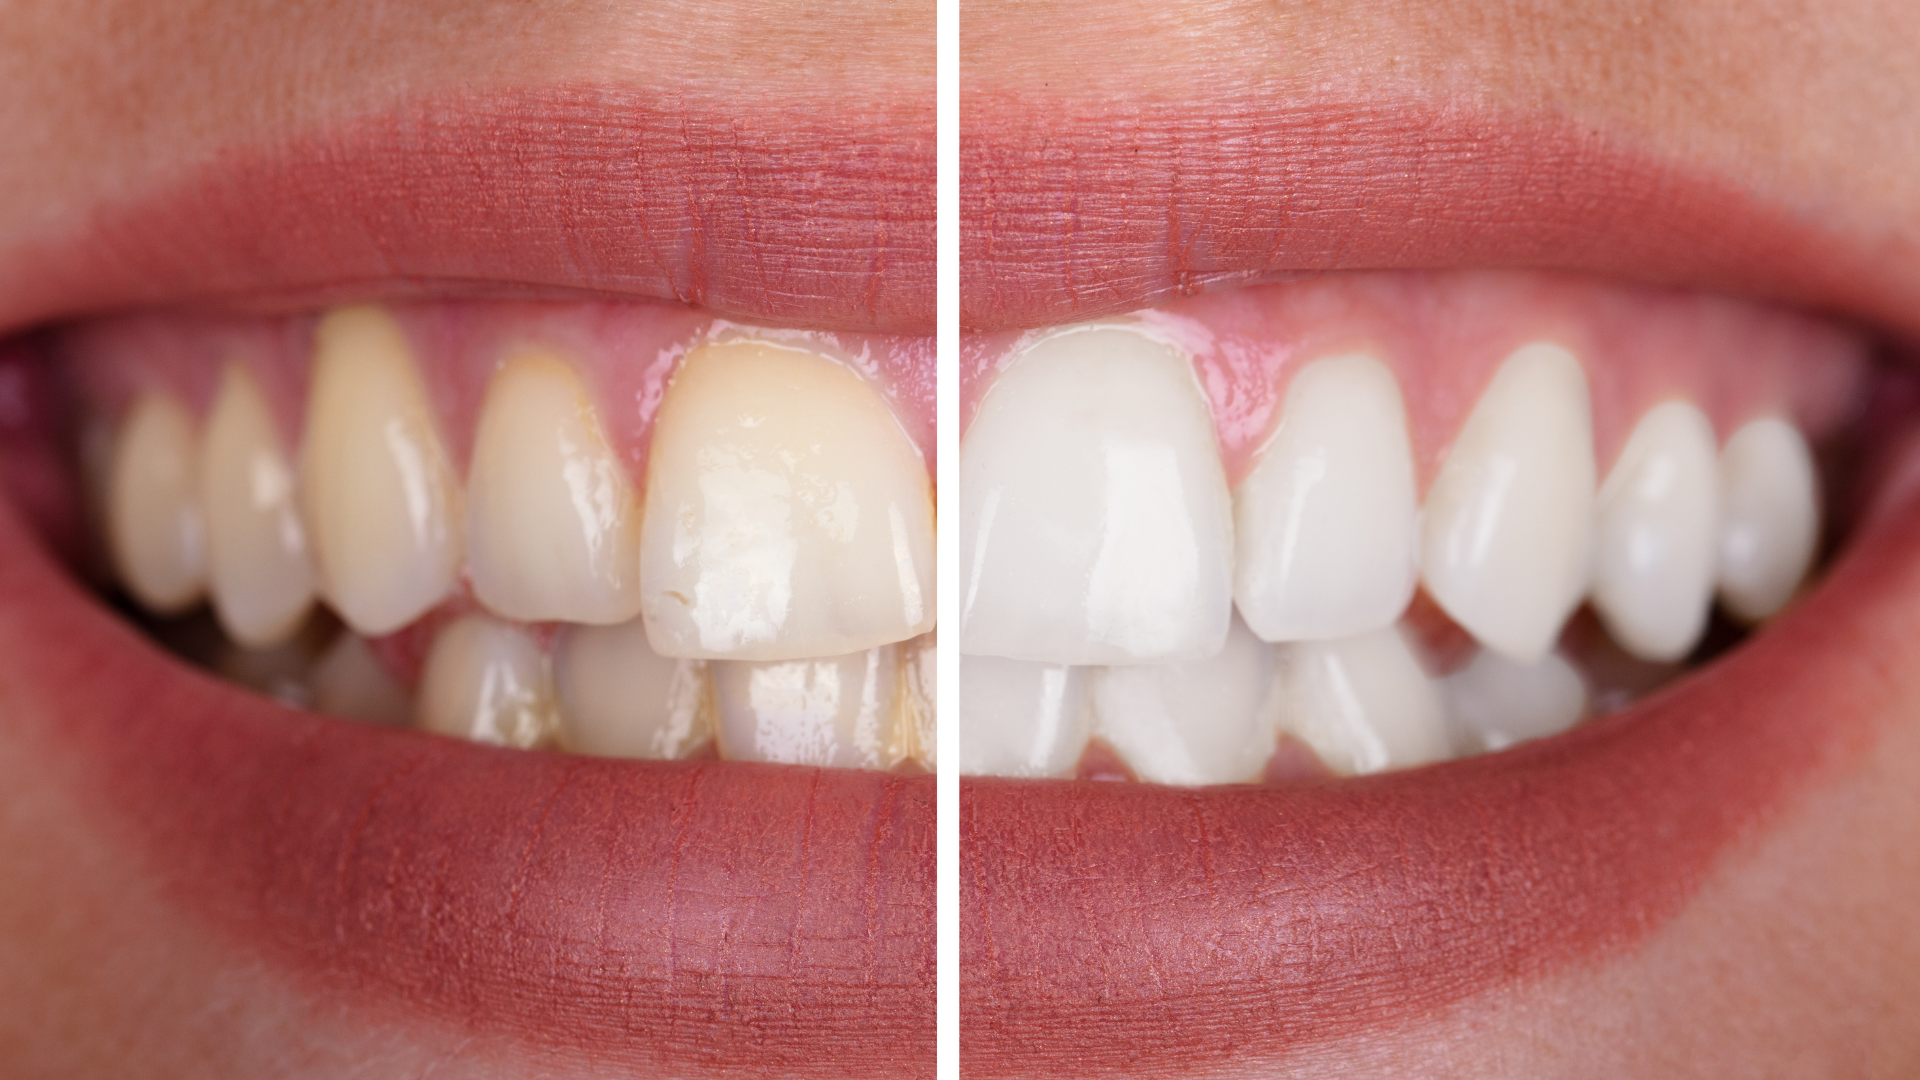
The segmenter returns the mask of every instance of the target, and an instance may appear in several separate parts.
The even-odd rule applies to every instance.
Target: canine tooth
[[[1588,389],[1579,361],[1560,346],[1537,343],[1520,348],[1505,361],[1473,409],[1426,499],[1421,567],[1430,594],[1451,617],[1486,646],[1521,661],[1544,657],[1588,586],[1595,480]]]
[[[302,464],[304,506],[311,544],[325,596],[347,623],[362,634],[377,635],[404,626],[444,597],[458,576],[463,556],[459,522],[460,489],[436,430],[434,418],[404,335],[391,316],[373,307],[354,307],[329,312],[317,327]]]
[[[1204,659],[1223,647],[1231,609],[1232,523],[1230,501],[1206,402],[1184,355],[1129,328],[1098,326],[1052,335],[1029,347],[1005,369],[985,397],[961,445],[961,652],[1075,666]]]
[[[705,662],[664,658],[653,652],[640,619],[613,626],[565,626],[559,634],[553,661],[560,708],[560,738],[562,746],[571,751],[608,756],[656,759],[682,758],[712,738],[710,693]]]
[[[1669,400],[1642,416],[1599,492],[1596,505],[1593,604],[1615,640],[1633,654],[1649,660],[1673,660],[1685,655],[1704,632],[1714,584],[1714,551],[1719,512],[1715,438],[1710,422],[1697,407],[1684,402]]]
[[[197,440],[192,419],[179,403],[165,394],[149,393],[140,398],[127,416],[114,443],[106,503],[109,546],[118,575],[133,597],[154,613],[169,614],[185,610],[200,599],[205,588],[206,564],[204,524],[197,498]]]
[[[1165,784],[1200,785],[1250,781],[1259,777],[1275,749],[1275,650],[1235,618],[1223,650],[1211,659],[1189,663],[1097,668],[1089,677],[1096,735],[1105,739],[1121,756],[1140,780]]]
[[[1088,704],[1086,669],[1075,667],[963,654],[960,666],[960,770],[962,774],[1019,777],[1063,777],[1072,776],[1091,736],[1091,711]]]
[[[1816,551],[1820,529],[1819,484],[1811,453],[1799,431],[1784,420],[1769,418],[1752,421],[1738,430],[1722,450],[1718,466],[1721,501],[1718,584],[1720,598],[1733,615],[1751,622],[1766,618],[1786,604],[1805,575]]]
[[[281,643],[298,630],[314,599],[315,583],[304,527],[299,517],[294,474],[264,397],[247,369],[237,364],[228,368],[206,424],[199,467],[201,507],[205,517],[210,587],[215,611],[224,630],[239,643],[258,646]]]
[[[389,726],[406,726],[414,713],[412,697],[394,678],[374,654],[364,639],[350,632],[342,632],[315,663],[309,673],[313,709],[324,714]]]
[[[876,390],[851,370],[823,356],[760,342],[733,342],[696,348],[676,374],[659,410],[650,456],[641,549],[642,608],[651,642],[663,655],[715,659],[782,660],[855,653],[924,633],[934,625],[932,497],[924,462]]]
[[[889,767],[889,748],[898,744],[898,693],[895,648],[883,646],[843,656],[772,662],[731,661],[712,663],[719,748],[727,759],[821,766],[876,769]]]
[[[469,575],[476,598],[494,612],[513,620],[613,624],[633,619],[640,611],[639,566],[640,510],[630,481],[607,441],[594,400],[569,363],[545,352],[525,352],[510,357],[491,378],[476,431],[467,484],[466,538]]]
[[[1571,663],[1555,653],[1527,665],[1482,649],[1466,667],[1440,681],[1454,740],[1455,752],[1463,755],[1500,750],[1520,742],[1559,734],[1573,727],[1587,713],[1588,693],[1585,681]]]
[[[1290,384],[1280,425],[1253,470],[1235,491],[1235,597],[1241,616],[1259,637],[1273,641],[1346,637],[1392,624],[1404,610],[1414,593],[1417,496],[1406,418],[1396,376],[1376,358],[1360,354],[1318,360],[1302,369]]]
[[[526,748],[548,745],[559,725],[546,658],[533,638],[519,628],[482,616],[464,616],[440,630],[428,654],[420,679],[416,716],[420,726],[439,733],[492,744]]]
[[[1293,643],[1282,647],[1282,703],[1279,726],[1309,745],[1329,769],[1341,774],[1363,774],[1445,760],[1452,755],[1440,693],[1398,627],[1389,627],[1338,641]]]

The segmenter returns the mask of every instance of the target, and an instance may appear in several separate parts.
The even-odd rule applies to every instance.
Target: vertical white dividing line
[[[959,583],[958,504],[960,256],[959,95],[959,0],[937,0],[937,443],[937,596],[949,623],[938,636],[936,678],[937,738],[936,859],[937,945],[937,1072],[940,1080],[958,1080],[960,1063],[959,954],[959,849],[958,626],[952,622]]]

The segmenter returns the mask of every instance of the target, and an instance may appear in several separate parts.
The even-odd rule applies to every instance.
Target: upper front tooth
[[[365,635],[382,634],[399,628],[442,600],[457,579],[463,556],[459,522],[460,493],[404,334],[392,317],[376,308],[339,309],[324,317],[317,328],[303,459],[303,497],[314,555],[327,598],[346,622]]]
[[[1820,528],[1819,489],[1813,458],[1800,432],[1784,420],[1769,418],[1749,422],[1734,434],[1720,455],[1719,470],[1721,501],[1718,584],[1721,600],[1734,615],[1752,622],[1765,618],[1784,606],[1804,577],[1816,551]]]
[[[1696,406],[1671,400],[1650,410],[1638,423],[1597,497],[1593,604],[1615,640],[1630,652],[1649,660],[1674,660],[1688,653],[1704,631],[1714,583],[1714,551],[1719,514],[1715,438],[1710,422]]]
[[[1346,637],[1392,624],[1406,607],[1415,589],[1416,489],[1406,419],[1396,378],[1384,364],[1364,354],[1318,360],[1299,371],[1290,385],[1281,422],[1257,464],[1235,492],[1235,600],[1249,628],[1268,641]]]
[[[557,727],[557,715],[547,663],[537,643],[522,629],[481,616],[465,616],[439,631],[422,669],[417,706],[419,724],[428,730],[491,744],[528,748],[549,744]]]
[[[1445,760],[1452,752],[1440,693],[1398,627],[1389,627],[1352,638],[1323,642],[1302,642],[1283,646],[1281,727],[1309,745],[1327,767],[1340,774],[1363,774]]]
[[[237,643],[258,646],[282,642],[299,628],[313,601],[315,582],[304,528],[298,513],[294,475],[264,397],[248,370],[237,364],[228,368],[207,422],[200,465],[200,500],[205,515],[213,604],[222,626]]]
[[[682,758],[712,737],[710,694],[705,662],[662,658],[649,645],[642,622],[636,619],[616,626],[566,626],[559,633],[554,655],[555,679],[561,711],[560,739],[564,748],[579,753],[651,759]]]
[[[1201,785],[1251,781],[1260,775],[1275,750],[1274,650],[1235,619],[1224,648],[1212,659],[1184,664],[1144,665],[1093,669],[1091,681],[1095,734],[1105,739],[1142,781],[1170,784]]]
[[[1579,362],[1562,347],[1538,343],[1520,348],[1504,362],[1474,408],[1426,499],[1421,567],[1430,594],[1446,612],[1485,645],[1522,662],[1543,657],[1587,589],[1595,479],[1587,382]]]
[[[718,743],[727,759],[852,768],[882,769],[891,766],[890,751],[899,745],[895,648],[885,646],[843,656],[776,662],[722,662],[711,665],[718,716]]]
[[[605,436],[592,398],[569,363],[541,351],[512,355],[491,379],[478,424],[468,476],[466,535],[469,573],[476,598],[496,613],[517,620],[613,624],[640,614],[639,561],[640,514],[633,488]]]
[[[960,667],[960,770],[961,774],[1021,777],[1071,777],[1087,747],[1091,732],[1091,716],[1087,701],[1085,669],[982,656],[962,656]]]
[[[164,394],[150,393],[139,399],[124,422],[114,445],[106,501],[109,549],[123,583],[138,601],[155,613],[168,614],[187,609],[203,595],[206,572],[205,538],[196,482],[197,450],[193,421],[179,403]]]
[[[849,369],[823,356],[760,342],[737,342],[696,348],[676,374],[659,410],[650,456],[641,552],[643,612],[654,647],[666,656],[775,660],[846,654],[916,636],[934,625],[932,500],[925,464],[877,391]]]
[[[1587,713],[1588,693],[1584,678],[1567,660],[1553,653],[1531,664],[1523,664],[1482,649],[1466,667],[1442,680],[1443,693],[1457,753],[1470,754],[1500,750],[1522,741],[1552,736],[1570,729]]]
[[[1029,347],[998,376],[962,441],[960,470],[961,652],[1067,664],[1114,664],[1206,658],[1217,652],[1225,641],[1231,606],[1232,524],[1229,497],[1206,401],[1183,354],[1128,328],[1101,326],[1054,334]]]

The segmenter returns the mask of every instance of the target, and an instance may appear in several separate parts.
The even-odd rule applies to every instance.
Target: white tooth
[[[1450,756],[1449,736],[1439,691],[1397,626],[1337,641],[1294,643],[1281,648],[1283,691],[1280,726],[1309,745],[1329,769],[1341,774],[1363,774],[1445,760]]]
[[[1206,401],[1184,355],[1129,328],[1098,326],[1052,335],[1029,347],[996,377],[962,442],[960,467],[961,653],[1062,664],[1114,664],[1207,658],[1223,647],[1231,609],[1232,524],[1230,502]]]
[[[1754,420],[1738,430],[1727,443],[1718,461],[1721,504],[1718,581],[1720,599],[1732,614],[1749,622],[1767,618],[1786,604],[1806,574],[1816,550],[1820,531],[1819,483],[1811,453],[1797,429],[1781,419]]]
[[[515,620],[615,624],[640,614],[639,564],[640,510],[630,481],[606,439],[592,396],[568,363],[548,353],[528,352],[511,356],[492,377],[477,427],[468,477],[466,534],[469,574],[475,596],[492,611]]]
[[[302,497],[311,545],[326,597],[347,623],[362,634],[375,635],[398,629],[440,601],[456,581],[462,561],[458,483],[439,438],[425,392],[401,328],[392,317],[373,307],[339,309],[324,316],[317,328],[302,465]]]
[[[554,668],[560,706],[560,741],[567,750],[598,755],[653,759],[683,758],[712,738],[711,704],[706,665],[703,661],[662,658],[652,650],[640,619],[613,626],[568,626],[561,629],[554,653]]]
[[[1363,354],[1318,360],[1302,369],[1290,384],[1281,421],[1258,463],[1235,492],[1235,599],[1242,617],[1257,635],[1269,641],[1346,637],[1392,624],[1406,608],[1414,592],[1417,498],[1406,418],[1396,378],[1382,362]]]
[[[1528,665],[1482,649],[1467,666],[1441,681],[1456,754],[1464,755],[1500,750],[1520,742],[1559,734],[1573,727],[1587,713],[1588,695],[1585,680],[1569,661],[1554,653]]]
[[[1634,654],[1649,660],[1674,660],[1688,653],[1704,631],[1714,583],[1714,551],[1719,512],[1715,438],[1710,422],[1697,407],[1684,402],[1669,400],[1642,416],[1599,492],[1596,507],[1592,602],[1615,641]]]
[[[1211,659],[1189,663],[1096,668],[1089,677],[1096,735],[1105,739],[1142,781],[1167,784],[1202,785],[1252,781],[1261,775],[1275,748],[1275,651],[1235,618],[1224,649]]]
[[[900,645],[902,671],[903,707],[906,711],[902,724],[903,744],[900,752],[893,755],[898,760],[910,759],[929,772],[937,771],[936,669],[937,663],[936,634],[930,633]]]
[[[374,654],[365,640],[350,632],[342,632],[309,671],[313,708],[320,713],[389,726],[406,726],[414,715],[412,697],[394,678]]]
[[[986,775],[1016,777],[1067,777],[1073,775],[1091,736],[1091,710],[1088,702],[1086,669],[990,657],[963,655],[960,665],[960,772],[964,775]]]
[[[298,509],[294,475],[263,395],[248,370],[237,364],[228,368],[206,425],[199,468],[201,506],[205,515],[211,592],[219,623],[236,642],[256,646],[277,644],[298,631],[314,598],[315,578]]]
[[[1521,661],[1544,657],[1588,586],[1595,480],[1588,390],[1581,364],[1564,348],[1538,342],[1519,349],[1504,362],[1474,408],[1428,494],[1424,514],[1421,568],[1430,594],[1451,617],[1486,646]]]
[[[190,607],[203,596],[206,574],[204,525],[197,497],[197,447],[193,422],[183,407],[168,396],[151,392],[140,398],[124,421],[114,445],[106,502],[109,548],[122,582],[141,604],[155,613],[172,614]]]
[[[548,745],[559,724],[546,659],[532,637],[519,628],[482,616],[464,616],[439,631],[423,667],[415,713],[419,725],[429,730],[485,743],[526,748]]]
[[[889,766],[889,749],[898,745],[898,692],[895,648],[884,646],[844,656],[776,662],[729,661],[712,664],[719,748],[726,759],[851,768],[881,769]]]
[[[853,653],[925,633],[934,623],[932,498],[924,461],[875,388],[843,365],[815,354],[758,342],[733,342],[696,348],[677,373],[661,404],[651,445],[641,551],[642,609],[653,645],[664,655],[721,659],[782,660]]]

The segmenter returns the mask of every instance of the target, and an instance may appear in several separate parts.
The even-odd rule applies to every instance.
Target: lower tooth
[[[297,507],[293,470],[285,455],[263,394],[245,368],[235,365],[228,369],[207,421],[200,465],[200,497],[205,517],[214,608],[224,629],[237,641],[252,646],[281,642],[298,630],[311,605],[315,589],[315,576]]]
[[[1335,641],[1294,643],[1283,647],[1281,727],[1309,745],[1329,769],[1341,774],[1363,774],[1445,760],[1451,756],[1451,746],[1438,689],[1397,627]]]
[[[1559,734],[1575,726],[1588,712],[1588,693],[1585,681],[1570,662],[1554,653],[1532,664],[1523,664],[1482,649],[1468,666],[1442,680],[1442,688],[1457,753],[1470,754],[1500,750],[1517,743]]]
[[[722,661],[711,664],[717,719],[717,739],[722,755],[728,759],[832,767],[879,769],[890,767],[889,752],[900,744],[896,729],[899,719],[896,651],[891,645],[836,657],[774,662]]]
[[[895,758],[910,759],[929,772],[937,770],[936,672],[937,662],[936,633],[930,633],[898,646],[901,653],[904,716],[901,723],[902,746]]]
[[[1727,443],[1720,456],[1721,511],[1718,582],[1720,599],[1733,615],[1752,622],[1767,618],[1786,604],[1809,569],[1820,532],[1818,480],[1811,453],[1797,429],[1780,419],[1761,419],[1744,425]]]
[[[960,770],[961,774],[1019,777],[1072,777],[1090,738],[1091,716],[1087,698],[1087,669],[991,657],[962,655],[960,665]]]
[[[531,635],[515,627],[481,616],[465,616],[440,630],[422,669],[417,705],[419,726],[439,733],[491,744],[528,748],[551,744],[558,724],[546,658]]]
[[[568,626],[560,632],[554,654],[555,679],[560,705],[560,738],[563,748],[576,752],[608,756],[653,759],[682,759],[712,738],[710,690],[705,662],[660,657],[649,645],[641,619],[613,626]]]
[[[1258,778],[1275,750],[1274,650],[1235,618],[1223,651],[1211,659],[1185,664],[1146,665],[1093,669],[1090,680],[1095,735],[1105,739],[1143,782],[1196,785],[1244,782]]]
[[[151,393],[141,398],[126,418],[115,441],[109,473],[106,506],[109,544],[115,567],[128,590],[143,606],[158,614],[172,614],[192,606],[204,593],[206,565],[204,526],[198,503],[197,448],[193,422],[183,407],[169,397]]]
[[[411,696],[391,675],[362,637],[349,631],[340,633],[308,673],[313,709],[324,714],[389,726],[406,726],[415,712]]]

